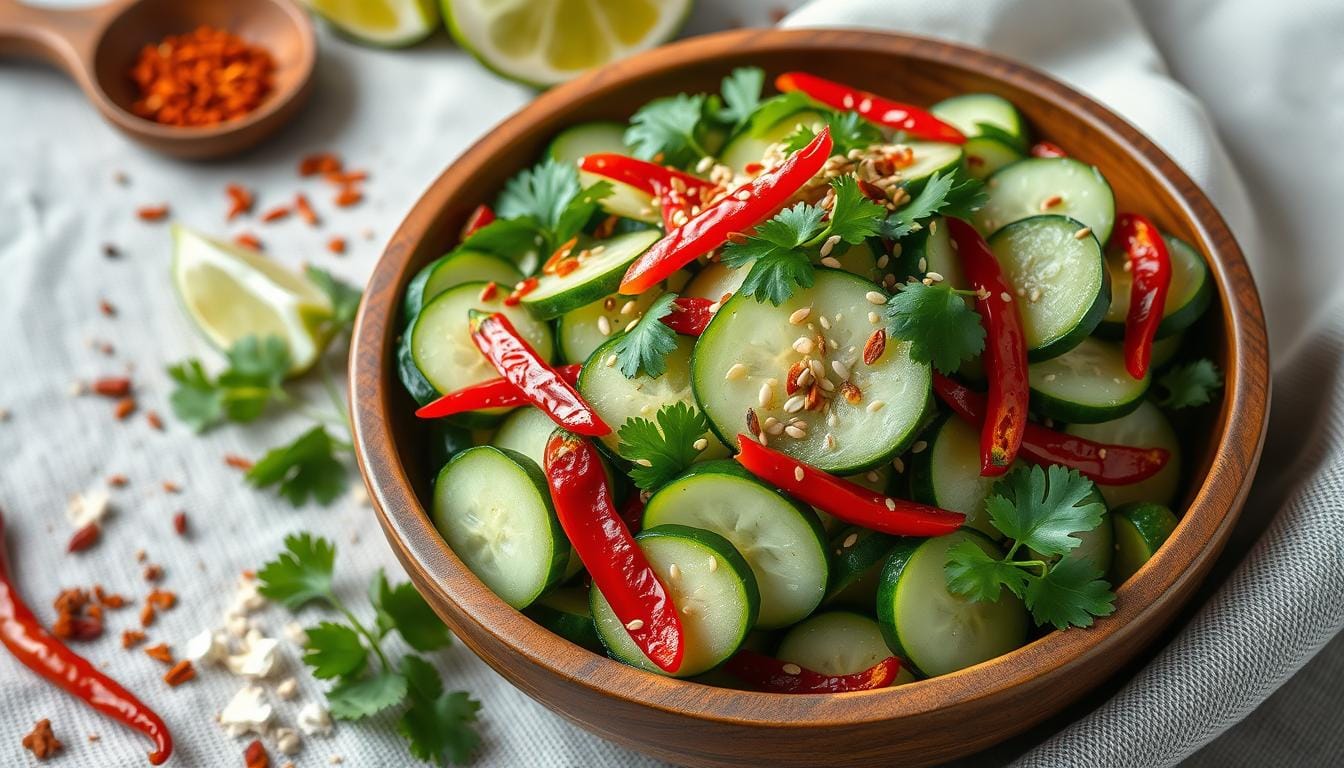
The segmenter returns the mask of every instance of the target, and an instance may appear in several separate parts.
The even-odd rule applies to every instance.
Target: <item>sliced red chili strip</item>
[[[788,494],[846,522],[893,535],[908,536],[939,536],[955,531],[963,524],[965,518],[963,514],[909,501],[885,496],[846,480],[839,478],[758,443],[750,436],[739,434],[740,451],[735,458],[751,473]]]
[[[466,412],[493,408],[522,406],[530,402],[511,381],[500,376],[444,395],[419,408],[414,415],[425,419],[446,417]],[[582,366],[578,363],[555,368],[556,373],[569,384],[576,384]]]
[[[681,666],[685,649],[682,626],[673,601],[615,508],[599,453],[590,441],[558,430],[548,441],[544,457],[545,471],[559,522],[592,580],[640,650],[660,669],[674,674]]]
[[[615,153],[598,153],[583,157],[579,164],[580,170],[631,186],[651,196],[659,208],[666,229],[670,230],[689,219],[694,206],[703,205],[719,186],[674,168]]]
[[[1116,219],[1112,242],[1125,250],[1132,280],[1129,305],[1125,323],[1124,354],[1127,371],[1134,379],[1141,379],[1147,375],[1152,351],[1152,344],[1163,318],[1172,272],[1170,256],[1166,244],[1156,226],[1146,217],[1133,213],[1120,213]]]
[[[662,318],[663,324],[680,334],[691,336],[700,336],[714,316],[712,310],[715,302],[708,299],[696,297],[679,297],[674,300],[672,307],[673,311]]]
[[[955,127],[917,106],[892,100],[833,81],[803,72],[788,72],[777,76],[775,84],[781,92],[800,91],[814,100],[834,109],[855,112],[870,122],[903,131],[913,137],[926,140],[959,144],[965,143],[966,137]]]
[[[461,239],[465,239],[473,233],[494,221],[496,217],[491,207],[485,204],[479,204],[469,215],[463,227],[460,235]]]
[[[796,694],[823,693],[840,693],[884,688],[892,684],[901,668],[901,661],[896,656],[888,657],[862,672],[844,675],[827,675],[746,649],[738,652],[723,665],[725,671],[755,688],[766,692]]]

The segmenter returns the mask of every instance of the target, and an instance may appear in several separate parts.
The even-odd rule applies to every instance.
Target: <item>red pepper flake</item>
[[[238,184],[228,184],[225,189],[230,203],[227,213],[226,220],[231,221],[240,215],[251,213],[254,202],[254,197],[250,190]]]
[[[141,563],[145,562],[147,558],[147,554],[144,549],[140,549],[136,551],[135,556],[136,561]]]
[[[761,173],[764,169],[764,164],[757,162],[749,162],[744,167],[744,172],[749,175],[755,175]]]
[[[259,251],[263,250],[263,245],[261,239],[250,233],[241,233],[234,237],[234,243],[238,245],[255,251]]]
[[[269,223],[283,219],[290,215],[291,209],[287,206],[282,205],[270,209],[261,215],[261,222]]]
[[[858,405],[862,400],[862,392],[860,388],[851,381],[844,381],[839,388],[839,392],[850,405]]]
[[[294,208],[302,219],[311,226],[315,227],[319,226],[320,221],[306,196],[302,193],[298,193],[295,199]]]
[[[169,590],[164,590],[156,587],[152,589],[146,598],[147,603],[160,610],[170,610],[175,607],[177,601],[177,597],[175,593]]]
[[[180,493],[181,487],[176,483],[169,481],[164,481],[162,484],[162,488],[165,492],[173,494]]]
[[[109,243],[105,243],[102,248],[103,255],[107,258],[115,260],[120,258],[122,254],[119,248],[115,244]]]
[[[33,730],[22,738],[22,746],[31,752],[39,760],[45,760],[63,748],[63,743],[55,737],[49,719],[44,718],[36,722]]]
[[[333,153],[323,152],[308,155],[301,159],[297,170],[301,176],[306,177],[322,174],[340,173],[342,166],[342,161]]]
[[[482,289],[478,299],[482,302],[487,302],[491,301],[497,296],[498,290],[497,282],[491,281]]]
[[[160,415],[155,410],[151,410],[146,413],[146,418],[147,422],[151,428],[158,431],[162,431],[164,428],[164,424]]]
[[[146,647],[143,652],[151,658],[166,664],[172,665],[174,662],[174,658],[170,648],[166,643],[159,643],[155,645]]]
[[[119,400],[116,404],[114,410],[115,417],[119,420],[124,420],[130,416],[136,409],[137,405],[134,397],[126,397]]]
[[[505,306],[517,306],[524,297],[536,289],[539,282],[538,278],[534,277],[529,277],[516,285],[514,290],[504,301]]]
[[[345,238],[337,236],[328,240],[327,247],[328,251],[334,254],[340,255],[345,253],[347,249],[347,242]]]
[[[862,194],[869,199],[873,201],[885,204],[888,200],[887,194],[879,187],[862,179],[857,179],[857,185]]]
[[[100,526],[95,522],[91,522],[78,529],[72,536],[67,545],[67,553],[81,552],[90,548],[99,540],[101,531]]]
[[[794,394],[800,389],[799,378],[804,370],[808,367],[800,360],[795,362],[788,371],[786,377],[785,386],[786,394],[790,396]]]
[[[163,571],[162,566],[155,564],[149,564],[144,570],[143,574],[146,581],[155,582],[161,580],[163,576]]]
[[[109,486],[115,488],[121,488],[126,486],[129,481],[126,475],[122,474],[115,474],[108,476],[106,481]]]
[[[233,454],[225,454],[224,459],[225,464],[230,467],[242,470],[250,470],[254,465],[254,461],[241,456]]]
[[[324,176],[325,180],[339,186],[348,186],[366,181],[370,175],[367,171],[362,170],[358,171],[337,171],[325,173]]]
[[[804,408],[809,411],[815,410],[820,407],[823,401],[822,391],[820,387],[814,384],[809,389],[805,397]]]
[[[144,642],[147,636],[144,632],[132,629],[127,629],[122,632],[121,639],[121,647],[128,650],[133,648]]]
[[[185,511],[179,511],[174,514],[172,522],[174,531],[180,536],[185,536],[187,532],[188,524],[187,516]]]
[[[184,659],[179,661],[163,676],[163,680],[170,686],[175,687],[195,678],[195,669],[190,660]]]
[[[543,274],[550,274],[554,273],[560,262],[568,258],[577,244],[577,237],[572,237],[553,252],[542,267]]]
[[[362,193],[358,190],[352,187],[344,187],[334,199],[334,203],[339,207],[350,207],[355,205],[362,201],[363,197]]]
[[[119,609],[123,607],[127,604],[126,598],[119,594],[105,592],[104,588],[99,584],[95,584],[92,589],[93,598],[101,605],[114,609]]]
[[[202,25],[187,33],[167,36],[160,41],[143,45],[128,74],[139,92],[131,108],[136,115],[165,125],[182,126],[209,126],[244,117],[262,104],[273,90],[275,62],[266,48],[251,44],[227,30]]]
[[[156,222],[164,219],[170,214],[170,207],[166,204],[160,205],[139,207],[135,213],[140,220],[148,222]]]
[[[755,437],[759,437],[761,433],[761,429],[758,415],[754,409],[748,408],[746,412],[746,423],[749,433]]]
[[[609,215],[598,224],[594,231],[593,235],[595,239],[606,239],[612,235],[616,226],[619,222],[620,217],[613,215]]]
[[[558,264],[555,271],[557,276],[562,277],[569,275],[577,269],[580,265],[579,259],[571,258],[563,261]]]
[[[99,306],[99,311],[105,316],[110,317],[114,317],[118,314],[115,306],[105,299],[100,299]]]
[[[863,351],[863,359],[866,364],[872,365],[881,357],[885,350],[886,344],[886,334],[885,329],[879,328],[872,334],[866,342]]]
[[[269,756],[260,740],[253,740],[246,748],[244,752],[245,768],[269,768]]]
[[[142,627],[148,627],[152,625],[156,618],[156,610],[152,603],[146,602],[142,607],[139,617],[139,620]]]
[[[130,394],[132,386],[131,380],[127,377],[102,377],[93,381],[90,388],[96,394],[107,397],[124,398]]]

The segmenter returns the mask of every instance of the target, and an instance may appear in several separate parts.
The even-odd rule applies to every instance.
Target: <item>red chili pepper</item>
[[[674,300],[671,313],[662,318],[662,322],[677,333],[690,336],[700,336],[714,316],[711,310],[715,302],[708,299],[696,297],[679,297]]]
[[[620,509],[619,515],[632,535],[638,533],[642,527],[642,518],[645,507],[644,501],[639,492],[632,493]]]
[[[418,409],[415,415],[420,418],[440,418],[467,412],[492,408],[521,406],[530,402],[510,380],[501,377],[485,381],[444,395]],[[568,383],[576,385],[582,364],[570,364],[555,369],[556,373]]]
[[[615,509],[599,453],[590,441],[558,431],[548,439],[544,459],[545,471],[559,522],[592,580],[640,650],[660,669],[674,674],[682,665],[685,648],[682,626],[673,601]]]
[[[1058,158],[1067,157],[1067,153],[1056,144],[1046,141],[1040,141],[1033,145],[1029,151],[1030,156],[1038,158]]]
[[[981,429],[981,476],[999,476],[1006,472],[1017,456],[1027,420],[1029,389],[1025,333],[1012,288],[1005,277],[999,264],[983,238],[971,225],[959,219],[950,217],[945,222],[966,274],[977,294],[976,307],[984,322],[988,337],[984,359],[989,384],[989,416]]]
[[[479,204],[471,213],[468,217],[463,227],[460,235],[461,239],[465,239],[473,233],[494,221],[496,217],[492,209],[487,204]]]
[[[149,753],[150,764],[160,765],[169,758],[173,750],[171,734],[161,718],[120,685],[67,647],[43,628],[29,607],[22,601],[11,578],[5,543],[5,518],[0,512],[0,641],[17,660],[52,683],[85,702],[94,709],[148,736],[155,743],[155,749]]]
[[[1136,483],[1153,476],[1165,466],[1170,457],[1169,451],[1161,448],[1140,448],[1122,445],[1100,443],[1049,429],[1029,421],[1024,430],[1021,454],[1027,461],[1044,466],[1055,464],[1073,468],[1101,485],[1122,485]],[[985,396],[934,371],[934,392],[961,417],[973,425],[981,424],[985,411]]]
[[[780,166],[759,176],[723,198],[656,242],[630,266],[619,289],[621,294],[636,295],[654,286],[688,263],[722,245],[730,233],[747,231],[776,212],[810,179],[818,173],[829,156],[833,145],[828,128],[824,128],[807,146],[792,155]]]
[[[583,157],[579,163],[579,170],[629,185],[651,196],[659,205],[667,229],[674,228],[673,218],[678,211],[690,215],[690,208],[695,205],[703,205],[719,186],[674,168],[615,153],[598,153]]]
[[[960,130],[920,107],[887,99],[840,83],[802,72],[788,72],[777,76],[775,84],[781,92],[800,91],[809,97],[833,109],[856,112],[870,122],[903,131],[913,137],[926,140],[959,144],[965,143],[966,138]]]
[[[961,526],[965,518],[963,514],[905,500],[891,498],[832,475],[758,443],[750,436],[738,434],[740,449],[735,459],[753,474],[803,502],[818,508],[848,523],[899,536],[938,536],[952,532]]]
[[[840,693],[885,688],[893,683],[901,667],[900,659],[892,656],[861,672],[847,675],[827,675],[746,649],[738,652],[725,663],[724,670],[759,690],[776,693],[804,694],[815,693]]]
[[[1132,378],[1141,379],[1148,373],[1153,341],[1163,316],[1172,273],[1170,257],[1165,243],[1156,226],[1144,216],[1132,213],[1122,213],[1117,216],[1111,242],[1123,247],[1127,255],[1132,280],[1129,306],[1125,322],[1124,349],[1126,367]]]
[[[474,343],[501,374],[530,402],[542,410],[559,425],[577,433],[590,436],[604,436],[612,431],[569,382],[543,360],[525,339],[520,336],[506,316],[500,313],[489,314],[472,310],[469,314],[469,322]]]

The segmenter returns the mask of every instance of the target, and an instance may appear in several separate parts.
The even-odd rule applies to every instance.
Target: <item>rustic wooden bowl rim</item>
[[[470,647],[476,631],[497,637],[527,659],[575,685],[646,707],[700,719],[773,728],[843,726],[931,713],[1004,692],[1036,677],[1063,675],[1126,643],[1162,594],[1193,578],[1191,565],[1205,547],[1224,538],[1246,496],[1262,443],[1267,416],[1268,369],[1263,315],[1255,291],[1230,289],[1230,285],[1253,285],[1243,255],[1214,205],[1175,163],[1133,127],[1091,99],[1037,71],[978,49],[908,35],[855,30],[737,30],[683,41],[625,60],[616,73],[601,70],[546,92],[498,126],[465,153],[427,191],[390,242],[370,280],[355,329],[351,383],[357,455],[382,527],[414,580],[431,598],[459,608],[444,617]],[[565,111],[575,96],[674,71],[686,62],[749,52],[810,48],[860,57],[866,51],[892,53],[939,66],[991,72],[1008,85],[1037,93],[1071,116],[1131,147],[1137,161],[1185,207],[1201,250],[1208,255],[1218,290],[1227,341],[1225,390],[1217,423],[1222,429],[1209,468],[1178,528],[1157,555],[1118,591],[1117,611],[1088,630],[1054,631],[1010,653],[956,673],[883,690],[835,695],[784,695],[715,688],[647,673],[580,649],[510,609],[479,582],[443,542],[415,494],[392,439],[390,401],[395,330],[401,291],[409,278],[407,261],[450,193],[450,175],[482,168],[520,127],[541,116]]]

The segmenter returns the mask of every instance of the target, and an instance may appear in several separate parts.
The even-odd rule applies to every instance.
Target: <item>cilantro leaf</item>
[[[843,155],[854,149],[864,150],[883,141],[881,130],[854,112],[840,112],[826,111],[821,113],[825,124],[829,127],[833,144],[832,155]],[[785,139],[785,149],[789,152],[795,152],[801,149],[814,139],[818,132],[813,125],[800,125]]]
[[[1113,613],[1115,596],[1108,583],[1101,578],[1102,572],[1087,559],[1064,557],[1042,576],[1030,579],[1025,592],[1025,601],[1037,625],[1051,624],[1060,630],[1072,626],[1087,627],[1092,625],[1094,616],[1105,616]]]
[[[352,328],[362,295],[361,291],[352,285],[337,278],[326,270],[310,265],[304,270],[308,280],[328,297],[333,307],[333,316],[329,323],[329,331],[333,334],[349,332]]]
[[[772,252],[758,259],[753,265],[739,290],[746,295],[754,297],[759,302],[768,301],[777,306],[790,298],[797,287],[808,288],[815,283],[815,268],[808,255],[802,252],[781,249]]]
[[[906,284],[887,302],[885,312],[890,323],[889,328],[893,338],[909,341],[911,358],[920,363],[931,363],[944,374],[953,374],[964,360],[975,357],[983,351],[986,334],[977,312],[945,282],[928,285],[919,282]]]
[[[581,231],[585,225],[599,209],[601,200],[611,195],[614,191],[613,185],[606,181],[599,181],[587,187],[582,188],[570,201],[558,217],[549,242],[552,248],[557,248]]]
[[[380,631],[395,628],[410,647],[419,651],[431,651],[451,644],[451,636],[444,624],[410,582],[402,582],[394,587],[390,585],[383,571],[379,570],[371,587],[370,596],[379,617]]]
[[[724,107],[717,112],[716,116],[719,120],[732,126],[734,130],[741,129],[760,106],[765,77],[764,71],[756,67],[741,67],[735,69],[722,81],[721,90]]]
[[[631,124],[624,134],[624,143],[633,149],[636,156],[648,160],[660,155],[663,163],[684,167],[690,165],[708,153],[701,146],[698,138],[707,100],[706,94],[682,94],[656,99],[641,107],[631,118]]]
[[[468,237],[462,244],[466,247],[479,247],[521,262],[538,244],[552,251],[578,233],[597,210],[599,201],[613,192],[612,184],[604,181],[582,188],[575,165],[549,158],[515,175],[506,185],[497,202],[496,211],[500,218]]]
[[[926,226],[924,220],[938,214],[964,218],[984,205],[987,199],[983,183],[975,179],[967,177],[963,178],[956,172],[945,174],[934,174],[917,195],[905,205],[888,217],[883,227],[883,236],[893,239],[899,239]]]
[[[1157,403],[1163,407],[1174,410],[1203,405],[1211,402],[1213,396],[1223,385],[1222,374],[1216,365],[1210,360],[1203,358],[1173,368],[1159,379],[1158,384],[1166,393]]]
[[[679,401],[661,408],[655,416],[657,424],[645,419],[636,417],[627,420],[618,430],[620,441],[616,452],[635,463],[629,473],[636,486],[643,490],[650,491],[666,483],[686,470],[701,452],[693,445],[709,430],[706,418],[700,410],[684,402]]]
[[[843,241],[852,244],[857,244],[869,237],[877,235],[887,212],[885,207],[866,197],[859,188],[856,178],[847,174],[832,179],[831,185],[835,192],[835,200],[830,213],[828,227],[829,234],[840,236]]]
[[[1001,597],[1001,588],[1005,586],[1014,594],[1020,597],[1024,594],[1029,574],[1012,563],[992,557],[976,542],[967,540],[950,547],[947,552],[948,560],[945,566],[948,590],[976,601],[996,602]]]
[[[480,743],[480,738],[473,726],[481,705],[462,690],[445,694],[440,676],[435,668],[418,656],[408,655],[402,659],[400,667],[402,677],[410,682],[407,694],[409,705],[398,722],[398,731],[407,739],[412,755],[421,760],[434,762],[441,766],[466,763]]]
[[[333,454],[336,444],[323,426],[317,426],[304,433],[291,443],[268,452],[244,475],[248,481],[259,488],[278,484],[279,494],[295,506],[300,506],[311,496],[323,505],[333,502],[346,488],[346,468]]]
[[[339,719],[354,720],[370,716],[401,703],[407,696],[407,679],[397,672],[383,671],[353,679],[341,680],[326,693],[331,716]]]
[[[461,249],[484,251],[520,263],[528,261],[529,255],[534,254],[545,241],[542,231],[534,220],[527,218],[497,219],[472,233],[460,245]]]
[[[815,272],[810,255],[803,249],[804,245],[819,235],[824,229],[825,209],[800,202],[758,226],[743,243],[729,242],[723,249],[721,259],[726,266],[737,269],[752,264],[751,269],[738,291],[761,301],[768,301],[777,306],[792,296],[796,287],[810,287],[814,284]]]
[[[806,95],[798,91],[793,91],[774,96],[761,102],[749,117],[743,130],[746,135],[760,137],[773,128],[781,121],[793,115],[812,109],[814,105]]]
[[[260,594],[269,599],[280,602],[288,608],[294,610],[311,601],[331,602],[335,547],[330,541],[305,532],[288,536],[284,539],[285,551],[263,566],[257,573]]]
[[[191,359],[169,367],[166,372],[177,385],[169,398],[174,414],[195,431],[202,431],[222,421],[249,422],[259,417],[272,400],[284,398],[284,394],[280,387],[290,368],[290,358],[285,340],[275,336],[259,339],[255,336],[247,336],[237,341],[227,352],[228,366],[212,381],[199,360]]]
[[[580,184],[576,166],[548,158],[532,167],[521,171],[508,181],[496,204],[496,214],[503,219],[529,218],[545,229],[554,229],[570,202],[580,193]]]
[[[1106,507],[1092,497],[1096,486],[1076,471],[1052,464],[1047,471],[1038,466],[1016,468],[994,485],[992,494],[986,501],[986,508],[995,527],[1007,537],[1045,556],[1064,555],[1082,542],[1071,533],[1093,530],[1101,521]]]
[[[224,419],[226,411],[223,391],[211,380],[198,359],[190,359],[167,368],[168,376],[177,384],[169,398],[170,405],[177,418],[189,426],[193,431],[200,432]]]
[[[307,637],[303,662],[313,669],[311,674],[320,679],[343,678],[358,674],[366,668],[368,652],[355,629],[347,625],[331,622],[324,622],[305,630]]]
[[[614,348],[618,368],[626,378],[635,378],[642,369],[649,378],[658,378],[667,370],[666,358],[677,346],[676,332],[660,321],[673,311],[673,301],[677,298],[675,293],[668,292],[659,296],[649,307],[638,322],[615,343]]]

